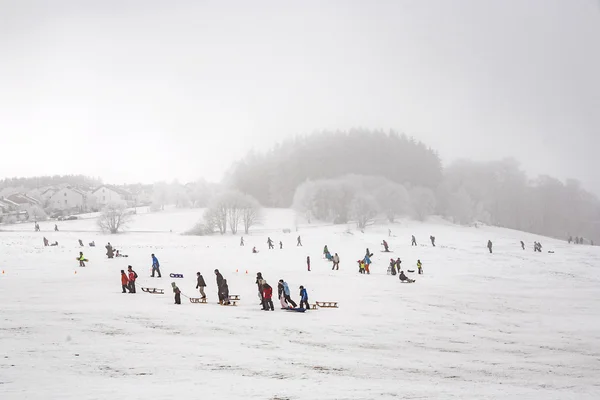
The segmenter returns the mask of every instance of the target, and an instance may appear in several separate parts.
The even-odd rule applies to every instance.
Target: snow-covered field
[[[294,215],[286,210],[270,210],[264,225],[246,239],[246,247],[239,247],[239,237],[192,237],[179,235],[194,225],[202,212],[190,210],[138,215],[127,234],[108,236],[97,233],[94,219],[58,223],[62,232],[52,232],[54,222],[41,223],[42,232],[34,234],[32,224],[0,228],[0,323],[0,399],[386,399],[599,399],[600,391],[600,247],[579,246],[509,230],[488,227],[462,228],[437,220],[425,224],[407,221],[389,226],[396,237],[387,238],[388,225],[373,226],[364,233],[346,233],[346,226],[299,227],[305,247],[295,247]],[[304,313],[260,311],[254,281],[259,270],[274,288],[281,277],[289,283],[297,302],[299,284],[307,287],[311,301],[339,301],[340,309],[322,309]],[[385,275],[390,255],[380,252],[382,239],[388,240],[396,258],[402,257],[404,269],[415,269],[417,258],[422,260],[425,274],[413,284],[401,284],[397,278]],[[184,296],[182,306],[174,305],[169,283],[176,280],[185,295],[195,296],[195,271],[205,274],[209,304],[191,304]],[[213,270],[217,267],[229,282],[230,293],[242,295],[238,307],[218,306]],[[119,271],[131,263],[139,275],[137,294],[121,294]],[[375,253],[371,275],[358,275],[356,261],[363,256],[367,246]],[[340,271],[333,271],[321,255],[325,243],[342,258]],[[82,249],[90,261],[85,269],[77,267],[78,240],[95,241],[98,247]],[[130,256],[126,259],[106,259],[104,246],[109,241]],[[150,279],[151,252],[161,260],[163,279]],[[284,250],[266,250],[267,235],[284,242]],[[165,296],[142,293],[141,286],[165,288]],[[533,253],[532,241],[541,240],[545,252]],[[44,235],[61,246],[43,248]],[[311,255],[313,272],[306,272],[305,256]],[[486,252],[487,239],[494,241],[494,255]],[[410,234],[416,235],[420,246],[410,248]],[[169,279],[168,273],[184,273],[185,279]],[[436,235],[438,248],[430,247],[429,235]],[[251,254],[252,245],[260,248],[260,254]],[[519,240],[527,242],[527,250],[521,250]],[[293,228],[290,234],[281,233],[283,228]]]

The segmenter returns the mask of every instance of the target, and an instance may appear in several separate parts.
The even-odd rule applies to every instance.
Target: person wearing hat
[[[218,269],[215,269],[214,271],[216,276],[217,290],[219,299],[219,303],[223,304],[223,298],[221,292],[221,286],[223,282],[224,279]]]
[[[300,304],[300,308],[304,308],[305,310],[309,310],[310,308],[310,306],[308,302],[308,297],[307,290],[303,287],[305,286],[301,286],[299,287],[300,291],[300,297],[301,299]]]
[[[203,277],[200,272],[197,272],[197,284],[196,289],[199,289],[199,291],[202,297],[202,299],[206,299],[206,297],[204,289],[206,286],[206,284]]]
[[[180,289],[177,286],[175,282],[173,282],[171,283],[173,291],[175,295],[174,296],[175,304],[181,304],[181,296],[180,298],[181,293]]]
[[[131,265],[129,265],[128,268],[129,289],[129,292],[132,293],[136,293],[135,282],[138,276],[136,272],[134,271],[133,270]]]

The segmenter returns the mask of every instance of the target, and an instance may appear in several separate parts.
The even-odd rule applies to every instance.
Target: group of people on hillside
[[[261,299],[262,310],[267,311],[274,311],[274,306],[272,298],[273,294],[273,290],[272,288],[263,277],[261,272],[258,272],[256,278],[256,282],[258,290],[258,294]],[[291,297],[289,286],[282,278],[278,282],[278,296],[282,309],[287,309],[291,308],[296,309],[297,305]],[[300,286],[300,309],[308,310],[310,307],[308,303],[308,294],[306,289],[302,286]]]
[[[577,237],[573,238],[571,235],[568,240],[568,243],[571,244],[571,243],[578,244],[585,244],[584,238],[582,237]],[[592,241],[590,241],[590,243],[593,247],[594,246],[594,242]]]

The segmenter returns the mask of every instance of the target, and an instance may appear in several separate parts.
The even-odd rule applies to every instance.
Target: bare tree
[[[245,234],[248,234],[251,227],[255,225],[260,219],[261,207],[257,200],[251,196],[245,195],[243,205],[241,209],[241,216],[244,227]]]
[[[227,217],[228,221],[232,234],[237,234],[238,229],[240,222],[242,218],[242,212],[245,201],[245,198],[243,194],[239,192],[229,192],[224,196],[224,200],[227,205]]]
[[[100,216],[98,220],[98,225],[103,232],[110,232],[111,234],[115,234],[123,230],[131,219],[131,214],[127,212],[125,206],[118,204],[109,204],[104,210]]]
[[[360,194],[355,196],[351,203],[350,207],[352,216],[355,220],[358,228],[362,230],[370,223],[377,214],[378,210],[378,206],[376,201],[373,196]]]

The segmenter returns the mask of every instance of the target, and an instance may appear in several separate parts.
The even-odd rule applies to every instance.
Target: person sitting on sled
[[[407,282],[411,283],[415,282],[415,280],[409,279],[404,273],[404,271],[400,271],[399,279],[403,282]]]

